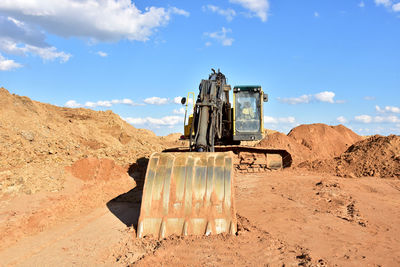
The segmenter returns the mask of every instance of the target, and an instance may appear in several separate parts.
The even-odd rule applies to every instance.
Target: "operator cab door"
[[[261,119],[262,109],[261,90],[261,86],[236,86],[234,89],[234,95],[235,107],[234,112],[235,124],[235,129],[233,138],[234,140],[247,141],[258,140],[262,139],[262,117]]]

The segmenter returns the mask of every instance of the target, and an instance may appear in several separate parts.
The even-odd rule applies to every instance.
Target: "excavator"
[[[182,98],[181,103],[186,106],[183,138],[189,141],[188,147],[182,147],[167,149],[160,153],[153,153],[150,157],[145,176],[140,214],[138,222],[137,237],[151,236],[162,239],[172,235],[184,236],[191,235],[207,235],[224,233],[235,235],[237,231],[237,224],[234,193],[234,172],[261,172],[285,168],[290,166],[292,162],[291,155],[285,150],[256,147],[249,145],[241,145],[241,143],[261,140],[264,136],[263,103],[268,101],[268,95],[264,93],[260,85],[242,85],[234,86],[232,104],[230,100],[230,93],[232,89],[223,73],[212,69],[212,73],[200,82],[197,99],[194,104],[194,93],[189,93],[187,98]],[[190,99],[192,102],[193,112],[187,116]]]

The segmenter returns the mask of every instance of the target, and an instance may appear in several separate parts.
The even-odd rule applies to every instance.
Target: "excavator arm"
[[[199,94],[194,109],[192,124],[191,126],[194,131],[194,137],[190,134],[190,149],[199,152],[214,152],[215,141],[222,139],[223,129],[223,116],[227,106],[230,106],[228,96],[225,92],[227,86],[225,76],[220,71],[216,72],[213,69],[213,73],[210,75],[208,80],[202,80],[199,86]]]

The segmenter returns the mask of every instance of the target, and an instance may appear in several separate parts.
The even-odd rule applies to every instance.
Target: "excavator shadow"
[[[147,166],[149,159],[143,157],[138,159],[135,163],[131,164],[128,170],[130,177],[136,181],[136,185],[133,189],[114,198],[107,203],[108,209],[122,222],[128,227],[133,226],[136,232],[140,212],[144,182]]]

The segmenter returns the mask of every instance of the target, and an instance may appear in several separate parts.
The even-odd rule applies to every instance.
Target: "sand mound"
[[[96,158],[106,158],[127,169],[131,163],[135,162],[138,158],[148,156],[153,152],[160,151],[168,146],[168,140],[162,140],[149,130],[137,129],[124,121],[117,115],[110,111],[95,111],[83,108],[75,109],[60,107],[33,101],[27,97],[12,95],[4,88],[0,88],[0,195],[22,192],[29,194],[38,191],[58,191],[62,189],[64,181],[68,174],[64,168],[81,159],[89,157]]]
[[[345,152],[339,157],[335,159],[337,166],[337,174],[340,176],[355,176],[359,177],[364,176],[391,177],[395,177],[400,178],[400,136],[393,135],[387,136],[382,136],[376,135],[354,144]]]
[[[355,142],[362,140],[362,137],[358,135],[349,129],[342,125],[335,126],[331,126],[323,124],[311,124],[307,125],[301,125],[292,129],[288,135],[277,132],[270,134],[258,143],[257,146],[274,148],[287,150],[292,155],[293,161],[293,165],[295,166],[303,162],[308,161],[308,167],[312,168],[311,162],[318,160],[322,161],[327,160],[339,155]],[[306,164],[302,164],[303,168]]]
[[[292,129],[287,135],[308,148],[312,151],[314,159],[329,159],[338,156],[354,143],[363,139],[363,138],[344,126],[343,125],[333,126],[318,123],[318,124],[301,125]]]
[[[304,161],[312,159],[312,150],[297,142],[292,138],[280,132],[276,132],[269,135],[265,138],[260,141],[256,146],[259,147],[264,147],[287,150],[292,156],[293,162],[292,164],[295,165]]]
[[[188,145],[188,141],[184,140],[180,140],[180,139],[182,135],[181,133],[172,133],[165,136],[161,136],[160,139],[161,141],[165,141],[166,142],[170,145],[174,147],[183,147],[181,146],[187,147]]]
[[[331,173],[343,177],[357,177],[370,176],[386,178],[387,177],[395,177],[400,178],[400,136],[393,135],[387,136],[382,136],[376,135],[358,142],[351,146],[343,153],[338,157],[331,159],[308,161],[299,164],[299,167],[314,171],[326,173]]]

